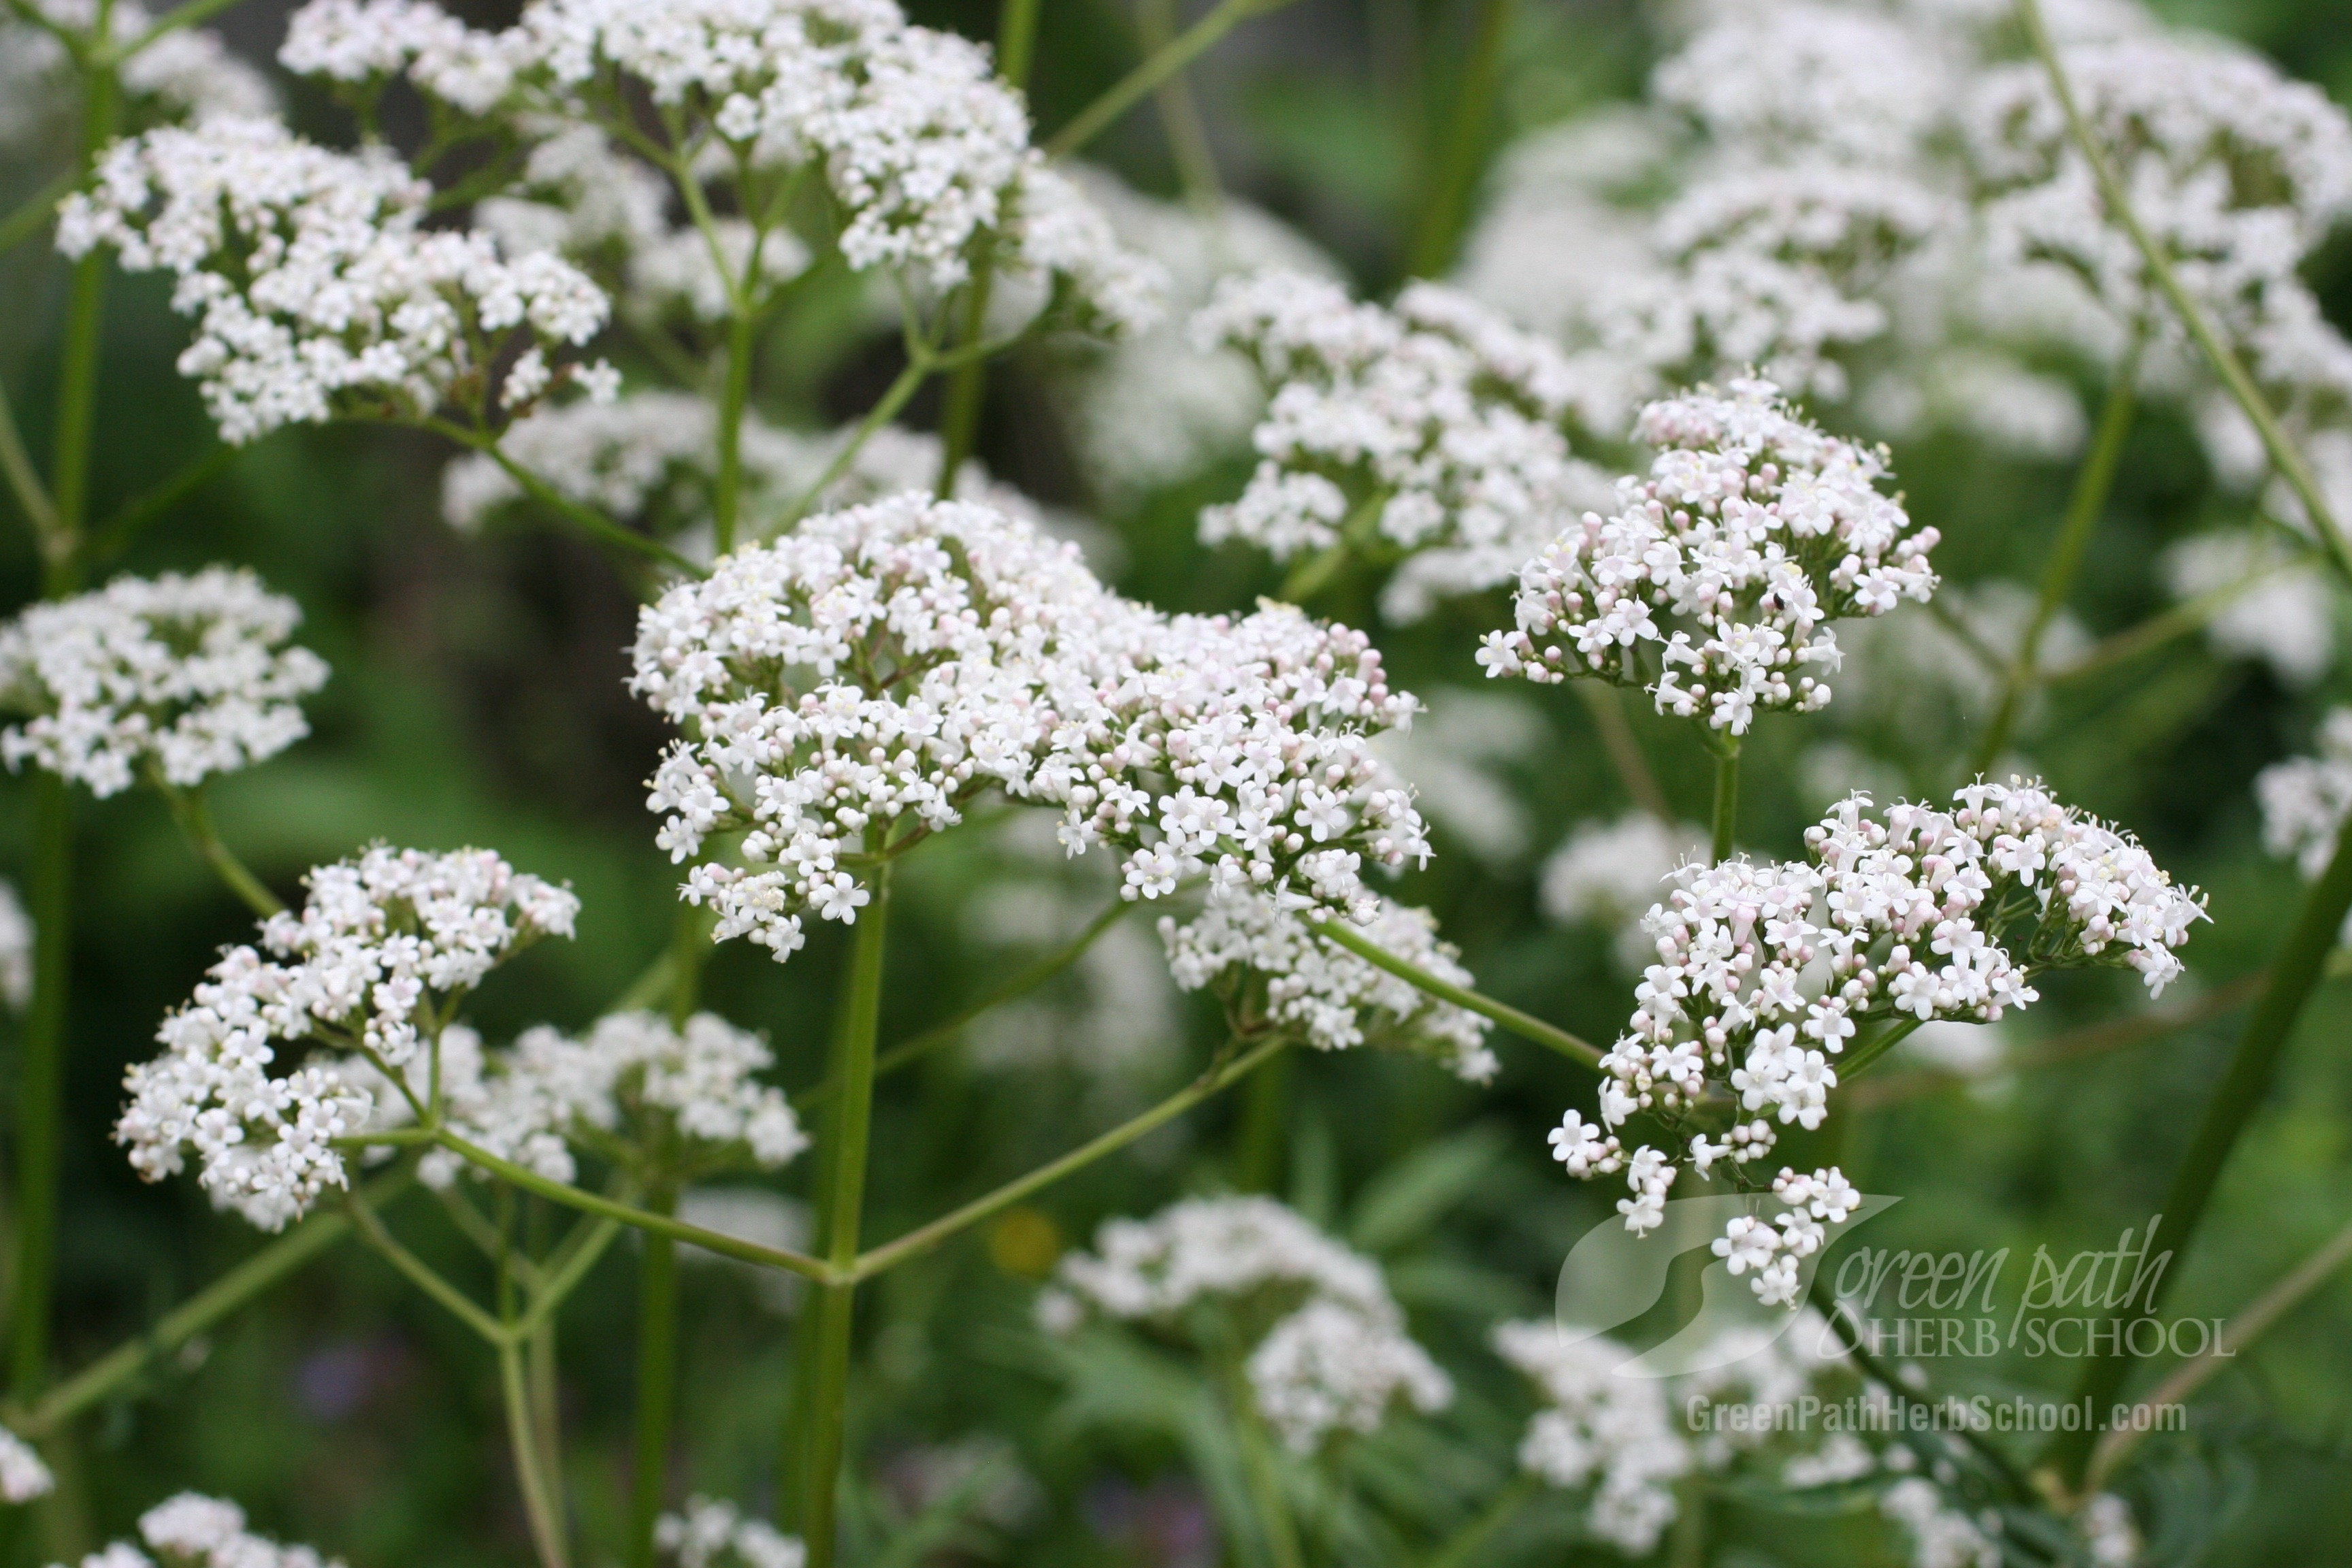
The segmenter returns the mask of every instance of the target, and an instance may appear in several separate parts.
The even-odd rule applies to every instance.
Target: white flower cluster
[[[436,1061],[446,1122],[451,1131],[492,1153],[566,1184],[577,1181],[576,1147],[632,1163],[650,1163],[669,1182],[690,1182],[730,1168],[781,1169],[806,1147],[808,1141],[782,1091],[757,1081],[754,1075],[772,1065],[773,1054],[762,1039],[709,1012],[695,1014],[680,1031],[657,1013],[635,1012],[606,1016],[577,1041],[545,1026],[525,1031],[509,1051],[485,1052],[478,1035],[458,1026],[443,1030]],[[343,1070],[370,1092],[377,1109],[370,1132],[412,1121],[407,1098],[358,1062]],[[465,1163],[454,1152],[437,1149],[428,1153],[418,1173],[430,1185],[447,1186]],[[410,1094],[423,1101],[431,1091],[434,1064],[418,1056],[404,1069]]]
[[[1214,985],[1242,1015],[1261,1005],[1266,1022],[1293,1031],[1318,1049],[1335,1050],[1372,1043],[1428,1056],[1465,1080],[1485,1083],[1500,1067],[1485,1042],[1490,1021],[1430,994],[1307,930],[1300,919],[1263,896],[1246,895],[1212,900],[1199,916],[1183,924],[1164,916],[1158,927],[1176,984],[1186,992]],[[1458,961],[1458,950],[1436,938],[1434,916],[1383,899],[1363,934],[1382,950],[1450,984],[1470,988],[1475,979]]]
[[[54,1490],[55,1479],[34,1447],[12,1431],[0,1426],[0,1501],[15,1504],[26,1503]]]
[[[842,862],[890,833],[935,832],[960,821],[961,803],[986,787],[1064,810],[1063,844],[1072,855],[1101,843],[1126,849],[1124,895],[1155,899],[1205,873],[1219,894],[1254,888],[1290,904],[1370,918],[1372,901],[1359,875],[1365,861],[1392,867],[1427,853],[1419,816],[1368,751],[1369,735],[1409,720],[1414,700],[1391,690],[1368,638],[1271,605],[1248,618],[1164,617],[1106,592],[1067,547],[990,508],[908,495],[812,518],[788,537],[723,558],[707,581],[677,584],[641,614],[632,688],[689,732],[659,764],[647,804],[667,816],[656,840],[677,861],[698,857],[711,833],[743,829],[740,867],[705,860],[691,870],[685,896],[717,906],[720,939],[746,935],[784,958],[803,944],[802,914],[850,922],[869,896]]]
[[[371,1095],[332,1066],[306,1065],[273,1078],[278,1042],[311,1041],[367,1055],[395,1071],[424,1051],[457,1005],[498,963],[545,935],[572,935],[577,898],[479,849],[441,854],[379,847],[310,873],[305,908],[271,916],[262,926],[262,952],[247,945],[227,950],[186,1006],[167,1017],[157,1035],[165,1053],[126,1072],[131,1100],[114,1131],[137,1172],[150,1182],[180,1173],[191,1150],[202,1163],[201,1183],[221,1206],[233,1207],[258,1227],[275,1231],[305,1212],[324,1189],[346,1184],[345,1162],[334,1141],[358,1133],[370,1118]]]
[[[1055,1334],[1073,1331],[1090,1310],[1111,1319],[1175,1329],[1185,1311],[1202,1300],[1258,1306],[1279,1315],[1253,1351],[1244,1369],[1262,1414],[1294,1451],[1311,1454],[1335,1431],[1372,1432],[1400,1398],[1425,1414],[1444,1407],[1454,1395],[1451,1380],[1406,1333],[1404,1321],[1375,1262],[1345,1247],[1275,1199],[1253,1196],[1184,1199],[1150,1220],[1114,1219],[1099,1227],[1094,1253],[1070,1252],[1059,1263],[1055,1285],[1037,1300],[1038,1321]]]
[[[92,187],[61,205],[57,244],[69,257],[111,245],[127,271],[169,270],[175,278],[173,310],[199,319],[195,340],[178,360],[182,373],[195,379],[225,440],[238,445],[289,423],[322,421],[340,413],[423,418],[453,396],[481,398],[492,360],[511,341],[528,345],[507,378],[509,413],[536,400],[553,381],[546,353],[589,341],[605,325],[610,302],[582,271],[550,253],[507,258],[487,233],[424,227],[431,189],[381,147],[351,155],[310,144],[274,120],[237,118],[154,131],[115,145],[100,158]]]
[[[1914,1568],[2000,1568],[2006,1559],[1999,1542],[1970,1514],[1947,1505],[1940,1489],[1927,1478],[1913,1476],[1897,1480],[1879,1496],[1879,1510],[1884,1516],[1900,1525],[1911,1535]]]
[[[0,734],[0,753],[13,770],[29,761],[106,797],[128,788],[150,767],[172,786],[189,787],[272,756],[309,732],[298,701],[325,683],[327,665],[306,648],[284,646],[301,618],[292,600],[269,593],[248,571],[215,566],[193,574],[118,578],[103,588],[66,600],[32,605],[0,630],[0,703],[32,717]]]
[[[1203,352],[1225,346],[1247,353],[1272,391],[1268,412],[1253,437],[1262,460],[1240,499],[1202,513],[1202,540],[1246,539],[1283,560],[1347,542],[1404,557],[1383,594],[1383,614],[1405,622],[1425,616],[1438,598],[1501,584],[1582,505],[1598,504],[1609,492],[1601,471],[1570,458],[1560,423],[1585,402],[1571,365],[1547,342],[1519,331],[1465,296],[1434,284],[1412,285],[1391,309],[1351,302],[1339,284],[1291,271],[1225,279],[1192,326]]]
[[[1884,1018],[1994,1020],[2037,999],[2031,980],[2044,970],[2120,963],[2139,971],[2153,994],[2181,972],[2176,950],[2205,912],[2196,891],[2177,887],[2133,838],[2058,803],[2037,784],[1977,783],[1956,793],[1954,812],[1900,803],[1871,818],[1867,795],[1853,795],[1806,834],[1810,861],[1759,865],[1741,859],[1677,870],[1673,893],[1644,920],[1659,961],[1647,970],[1627,1031],[1604,1058],[1599,1124],[1570,1112],[1551,1136],[1556,1156],[1580,1178],[1624,1171],[1634,1195],[1618,1205],[1636,1232],[1657,1224],[1680,1157],[1644,1145],[1627,1156],[1614,1133],[1636,1111],[1651,1112],[1679,1131],[1704,1100],[1731,1101],[1741,1119],[1720,1140],[1692,1131],[1686,1159],[1702,1178],[1728,1155],[1736,1171],[1773,1148],[1775,1121],[1817,1127],[1839,1079],[1833,1064],[1863,1023]],[[1807,1178],[1784,1172],[1774,1192],[1820,1219],[1851,1207],[1851,1191],[1832,1171]],[[1760,1270],[1773,1259],[1753,1226],[1733,1237],[1738,1257]],[[1769,1300],[1784,1277],[1759,1273],[1755,1287]]]
[[[424,0],[320,0],[298,17],[289,65],[355,84],[403,72],[421,89],[477,115],[510,102],[524,128],[601,122],[614,71],[639,84],[654,104],[709,137],[717,167],[816,166],[840,213],[839,249],[854,269],[897,268],[938,289],[963,284],[984,259],[1010,284],[1066,294],[1087,323],[1118,331],[1148,325],[1157,312],[1158,269],[1119,247],[1106,220],[1029,142],[1030,121],[1020,94],[996,78],[986,49],[953,35],[909,25],[891,0],[670,0],[657,6],[602,0],[532,0],[515,26],[495,35],[468,31]]]
[[[1517,1451],[1520,1468],[1559,1489],[1593,1489],[1584,1523],[1593,1535],[1632,1555],[1647,1555],[1679,1512],[1673,1483],[1694,1468],[1694,1456],[1674,1420],[1664,1380],[1612,1375],[1632,1352],[1606,1337],[1565,1343],[1558,1327],[1548,1321],[1496,1324],[1491,1340],[1498,1356],[1537,1383],[1547,1405],[1533,1417]]]
[[[2212,595],[2222,601],[2206,624],[2207,640],[2221,657],[2260,658],[2290,686],[2307,687],[2326,673],[2336,659],[2334,595],[2322,569],[2266,532],[2236,529],[2191,536],[2166,549],[2158,564],[2174,598],[2190,603]]]
[[[0,879],[0,1000],[12,1011],[21,1013],[30,1004],[34,987],[37,930],[13,883]]]
[[[1652,940],[1642,928],[1641,915],[1654,903],[1666,879],[1682,864],[1706,858],[1708,847],[1706,833],[1686,825],[1670,827],[1647,813],[1633,812],[1613,822],[1580,825],[1545,862],[1539,876],[1539,902],[1547,917],[1564,924],[1590,923],[1613,935],[1613,953],[1622,966],[1638,973],[1654,953]]]
[[[2248,351],[2257,375],[2282,385],[2352,395],[2352,347],[2326,322],[2297,268],[2352,209],[2352,121],[2317,88],[2288,79],[2251,51],[2200,36],[2158,34],[2084,44],[2063,51],[2067,74],[2077,101],[2114,162],[2140,220],[2173,260],[2183,283]],[[2074,269],[2121,318],[2178,336],[2180,327],[2158,299],[2136,245],[2112,222],[2040,64],[2030,61],[1991,71],[1976,89],[1967,113],[1969,153],[1990,195],[1984,214],[1991,245],[2006,258],[2054,260]]]
[[[118,66],[118,84],[128,117],[139,121],[200,121],[223,116],[267,114],[275,107],[275,95],[267,79],[226,49],[219,35],[208,29],[181,26],[156,37]],[[50,26],[88,38],[95,34],[100,7],[95,0],[31,0],[0,21],[0,148],[15,148],[66,118],[76,103],[70,55]],[[156,17],[135,0],[115,0],[107,12],[109,38],[119,48],[144,37]]]
[[[2294,859],[2305,880],[2317,880],[2336,853],[2339,831],[2352,809],[2352,708],[2337,707],[2328,712],[2316,736],[2315,754],[2293,758],[2264,769],[2255,781],[2255,793],[2262,815],[2264,842],[2271,855]],[[2339,942],[2352,942],[2352,916],[2347,916]]]
[[[800,1539],[785,1535],[763,1521],[744,1517],[733,1502],[699,1496],[688,1497],[683,1514],[661,1514],[655,1525],[655,1547],[672,1559],[682,1568],[802,1568],[806,1552]]]
[[[166,1568],[342,1568],[340,1559],[325,1559],[309,1546],[282,1544],[247,1531],[244,1510],[230,1501],[185,1491],[150,1509],[139,1518],[140,1533],[153,1559],[129,1542],[119,1541],[81,1559],[81,1568],[155,1568],[158,1558]]]
[[[1926,558],[1939,538],[1935,528],[1912,529],[1901,503],[1875,488],[1886,472],[1885,455],[1829,436],[1795,415],[1769,382],[1740,380],[1724,396],[1706,387],[1645,407],[1636,435],[1660,449],[1646,480],[1622,480],[1616,515],[1588,513],[1521,569],[1514,632],[1489,632],[1477,658],[1491,677],[1520,675],[1543,683],[1587,674],[1650,691],[1660,712],[1703,719],[1712,729],[1743,736],[1759,708],[1812,711],[1827,705],[1840,655],[1830,619],[1883,615],[1904,597],[1925,603],[1937,584]],[[1655,645],[1654,679],[1643,650]]]

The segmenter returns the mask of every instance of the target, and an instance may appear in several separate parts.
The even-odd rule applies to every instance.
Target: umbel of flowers
[[[1104,590],[1069,546],[984,506],[908,495],[812,518],[791,536],[722,558],[708,580],[678,584],[642,613],[631,686],[686,731],[654,775],[648,805],[666,817],[657,840],[677,860],[696,859],[684,895],[716,907],[719,938],[748,936],[784,959],[803,944],[803,914],[851,923],[869,898],[852,868],[959,822],[964,805],[987,789],[1060,810],[1062,844],[1073,856],[1104,845],[1122,854],[1125,896],[1157,899],[1202,876],[1218,897],[1255,891],[1284,905],[1370,920],[1378,907],[1359,873],[1427,855],[1420,816],[1368,747],[1372,733],[1407,721],[1416,703],[1388,687],[1378,653],[1361,635],[1271,604],[1248,617],[1165,616]],[[739,834],[740,866],[705,853],[708,839]]]
[[[1491,678],[1516,674],[1544,684],[1586,675],[1649,691],[1659,712],[1698,719],[1714,731],[1744,736],[1759,710],[1815,710],[1828,704],[1840,655],[1830,620],[1883,615],[1903,598],[1927,602],[1937,582],[1926,559],[1939,537],[1934,528],[1913,529],[1899,500],[1877,489],[1887,471],[1885,454],[1827,435],[1795,414],[1769,382],[1745,378],[1722,394],[1706,386],[1646,406],[1636,422],[1636,437],[1660,449],[1645,479],[1622,479],[1614,515],[1588,512],[1520,570],[1514,630],[1488,633],[1477,658]]]
[[[312,1043],[364,1058],[384,1078],[434,1054],[446,1020],[496,965],[546,935],[571,936],[579,903],[574,896],[478,849],[439,854],[380,847],[310,873],[306,905],[264,921],[260,945],[228,949],[187,1005],[166,1018],[157,1036],[165,1052],[125,1074],[131,1100],[114,1131],[140,1174],[151,1182],[180,1172],[192,1152],[201,1164],[199,1181],[221,1208],[234,1208],[257,1226],[275,1231],[305,1212],[324,1190],[347,1184],[346,1162],[335,1141],[358,1134],[371,1115],[368,1089],[329,1061],[271,1075],[282,1045]]]
[[[1952,811],[1899,802],[1877,815],[1859,792],[1807,831],[1808,860],[1761,866],[1741,859],[1679,868],[1670,896],[1643,920],[1658,961],[1647,969],[1625,1032],[1603,1058],[1598,1123],[1571,1110],[1551,1137],[1556,1157],[1580,1178],[1623,1173],[1633,1194],[1618,1207],[1637,1234],[1660,1224],[1665,1194],[1685,1165],[1705,1179],[1722,1163],[1744,1189],[1747,1165],[1773,1150],[1779,1125],[1819,1126],[1850,1045],[1874,1058],[1898,1031],[1935,1018],[1988,1023],[2037,1000],[2032,980],[2050,970],[2122,965],[2137,971],[2155,995],[2182,970],[2177,950],[2206,911],[2195,889],[2178,887],[2131,837],[2058,803],[2036,782],[1976,783],[1957,792]],[[1807,1176],[1784,1169],[1771,1185],[1785,1209],[1772,1223],[1740,1219],[1717,1248],[1767,1300],[1793,1301],[1795,1260],[1821,1246],[1820,1220],[1843,1223],[1855,1205],[1853,1190],[1832,1168]],[[1661,1128],[1664,1145],[1625,1149],[1621,1131],[1638,1117]]]

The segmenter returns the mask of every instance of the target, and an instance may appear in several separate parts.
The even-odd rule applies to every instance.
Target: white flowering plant
[[[2341,1110],[2323,1040],[2352,926],[2352,702],[2336,624],[2352,579],[2352,353],[2336,322],[2352,120],[2319,86],[2122,0],[1784,0],[1542,18],[1496,1],[1276,19],[1283,0],[1135,7],[1131,61],[1034,0],[1006,0],[986,40],[884,0],[313,0],[230,22],[231,0],[8,0],[0,46],[0,258],[63,300],[0,358],[0,477],[27,542],[0,652],[0,1024],[5,1307],[0,1550],[103,1568],[320,1568],[403,1558],[758,1568],[1007,1562],[1444,1568],[1561,1561],[2109,1567],[2324,1556],[2342,1352]],[[2054,1258],[2114,1222],[2156,1272],[2071,1358],[2033,1313],[2095,1300]],[[1342,114],[1244,89],[1244,68],[1339,76],[1374,61]],[[1652,1303],[1591,1322],[1585,1243]],[[1605,26],[1642,79],[1605,105],[1579,70]],[[2084,1419],[2030,1430],[1968,1415],[2027,1395]],[[1956,1303],[1945,1269],[1978,1235],[2000,1254]],[[1408,100],[1435,111],[1391,148],[1363,129]]]

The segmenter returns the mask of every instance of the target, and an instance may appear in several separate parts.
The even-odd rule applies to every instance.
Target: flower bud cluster
[[[1091,1310],[1111,1320],[1144,1322],[1175,1332],[1198,1303],[1215,1302],[1263,1332],[1244,1368],[1262,1413],[1293,1451],[1312,1454],[1334,1431],[1372,1432],[1400,1398],[1426,1414],[1451,1403],[1452,1381],[1412,1340],[1376,1264],[1323,1234],[1288,1207],[1265,1196],[1185,1199],[1147,1221],[1114,1218],[1099,1227],[1094,1253],[1067,1253],[1037,1305],[1038,1320],[1052,1333],[1072,1332]]]
[[[1885,454],[1827,435],[1795,414],[1769,381],[1738,380],[1726,396],[1706,386],[1647,406],[1637,420],[1638,438],[1660,449],[1647,479],[1622,479],[1616,515],[1588,513],[1521,569],[1514,631],[1489,633],[1477,657],[1491,677],[1521,675],[1543,684],[1589,675],[1650,691],[1659,712],[1702,719],[1711,729],[1743,736],[1759,708],[1813,711],[1828,704],[1840,651],[1826,622],[1842,616],[1882,615],[1904,597],[1925,603],[1937,584],[1926,558],[1939,538],[1934,528],[1913,529],[1900,502],[1875,489],[1886,473]]]
[[[1752,1275],[1750,1289],[1762,1304],[1794,1308],[1801,1293],[1801,1261],[1820,1253],[1829,1240],[1829,1226],[1845,1224],[1861,1206],[1861,1195],[1836,1167],[1822,1168],[1804,1175],[1784,1166],[1771,1184],[1771,1194],[1783,1205],[1776,1215],[1745,1215],[1729,1219],[1724,1235],[1711,1242],[1712,1254],[1725,1260],[1732,1277]]]
[[[100,158],[91,187],[61,205],[57,244],[69,257],[111,245],[127,271],[169,270],[176,279],[173,309],[198,320],[195,340],[178,360],[182,373],[195,379],[225,440],[240,445],[281,426],[354,413],[421,419],[453,396],[481,398],[490,365],[508,343],[524,345],[504,401],[518,407],[534,402],[553,381],[546,353],[586,342],[604,327],[607,298],[579,268],[544,251],[509,259],[484,232],[424,228],[431,189],[380,146],[350,155],[303,142],[273,119],[221,119],[190,129],[163,128],[117,144]]]
[[[684,896],[717,907],[720,939],[745,935],[784,958],[803,945],[803,914],[852,923],[869,896],[845,860],[959,822],[964,802],[985,788],[1063,809],[1062,844],[1074,856],[1099,844],[1124,849],[1124,896],[1154,899],[1202,874],[1219,895],[1250,888],[1300,907],[1369,918],[1374,904],[1359,874],[1365,861],[1392,867],[1428,852],[1418,815],[1368,749],[1370,734],[1407,721],[1414,700],[1390,690],[1369,639],[1276,605],[1243,619],[1160,616],[1105,591],[1069,547],[989,508],[908,494],[813,518],[790,536],[722,558],[708,580],[677,584],[641,614],[631,688],[689,732],[663,757],[647,801],[666,819],[656,841],[679,862],[702,856],[709,834],[741,831],[740,867],[705,858],[690,871]]]
[[[343,1568],[340,1559],[326,1559],[308,1545],[285,1545],[247,1531],[245,1511],[234,1502],[184,1491],[148,1510],[139,1520],[140,1533],[153,1559],[128,1542],[115,1541],[104,1552],[83,1558],[84,1568],[156,1568],[156,1559],[167,1568]]]
[[[324,685],[328,666],[307,648],[284,646],[301,618],[289,598],[270,594],[249,571],[214,566],[189,576],[119,577],[104,588],[65,600],[33,605],[0,629],[0,704],[33,716],[0,733],[0,754],[13,770],[28,761],[107,797],[128,788],[149,768],[172,786],[189,787],[272,756],[309,732],[298,700]]]
[[[2155,994],[2182,970],[2176,951],[2205,911],[2197,892],[2175,885],[2133,838],[2057,802],[2036,783],[1979,783],[1956,792],[1953,812],[1898,802],[1874,818],[1867,795],[1853,795],[1806,834],[1809,861],[1758,865],[1744,859],[1680,868],[1669,897],[1644,919],[1658,961],[1646,971],[1627,1030],[1603,1058],[1599,1123],[1570,1111],[1550,1137],[1556,1157],[1580,1178],[1625,1172],[1634,1195],[1618,1205],[1637,1233],[1657,1224],[1678,1157],[1644,1145],[1626,1155],[1617,1131],[1640,1111],[1682,1131],[1706,1105],[1728,1105],[1736,1121],[1719,1136],[1690,1131],[1686,1162],[1704,1178],[1727,1157],[1735,1173],[1773,1148],[1776,1124],[1818,1127],[1839,1079],[1834,1065],[1864,1022],[1939,1018],[1987,1023],[2038,999],[2031,980],[2044,970],[2120,964],[2137,970]]]
[[[569,891],[513,869],[495,854],[473,849],[443,854],[375,847],[352,859],[312,870],[303,910],[277,913],[262,924],[262,946],[228,949],[185,1006],[168,1016],[157,1033],[165,1053],[126,1072],[130,1101],[114,1131],[137,1173],[151,1182],[180,1172],[192,1151],[202,1164],[200,1181],[217,1204],[271,1231],[299,1216],[325,1188],[344,1186],[347,1170],[334,1140],[356,1134],[370,1118],[371,1095],[333,1066],[306,1065],[273,1078],[278,1043],[310,1040],[366,1055],[394,1070],[422,1055],[457,1005],[497,964],[545,935],[571,936],[579,901]]]
[[[1409,1050],[1431,1058],[1467,1081],[1488,1082],[1500,1065],[1485,1043],[1490,1021],[1426,993],[1307,930],[1303,921],[1265,898],[1247,894],[1212,901],[1198,917],[1183,924],[1164,916],[1158,928],[1178,987],[1188,992],[1214,984],[1240,1014],[1262,1004],[1265,1018],[1318,1049],[1338,1050],[1370,1044]],[[1382,899],[1364,935],[1381,949],[1450,984],[1470,988],[1475,978],[1458,962],[1458,950],[1436,938],[1433,915]]]
[[[1277,271],[1224,279],[1192,324],[1201,349],[1236,348],[1255,363],[1272,400],[1253,438],[1262,459],[1242,497],[1202,514],[1202,540],[1246,539],[1281,559],[1328,549],[1343,540],[1405,558],[1383,595],[1383,614],[1404,622],[1425,616],[1438,598],[1501,584],[1580,508],[1608,494],[1601,471],[1572,458],[1559,425],[1581,403],[1581,384],[1562,354],[1453,290],[1425,283],[1410,286],[1391,308],[1351,302],[1339,284],[1303,273]]]

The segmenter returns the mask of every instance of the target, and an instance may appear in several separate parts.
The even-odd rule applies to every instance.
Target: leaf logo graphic
[[[1735,1216],[1761,1215],[1767,1205],[1764,1195],[1731,1194],[1669,1200],[1660,1227],[1638,1237],[1612,1217],[1589,1231],[1570,1251],[1559,1272],[1555,1301],[1557,1328],[1565,1344],[1593,1339],[1643,1315],[1663,1299],[1673,1260],[1688,1251],[1708,1249]],[[1798,1321],[1798,1312],[1758,1301],[1746,1277],[1733,1278],[1727,1260],[1717,1258],[1701,1273],[1701,1304],[1696,1315],[1667,1339],[1615,1367],[1615,1375],[1648,1378],[1670,1377],[1729,1365],[1767,1348]],[[1896,1196],[1864,1195],[1850,1219],[1836,1230],[1836,1239],[1902,1200]],[[1799,1299],[1802,1301],[1829,1247],[1827,1244],[1799,1262]]]

